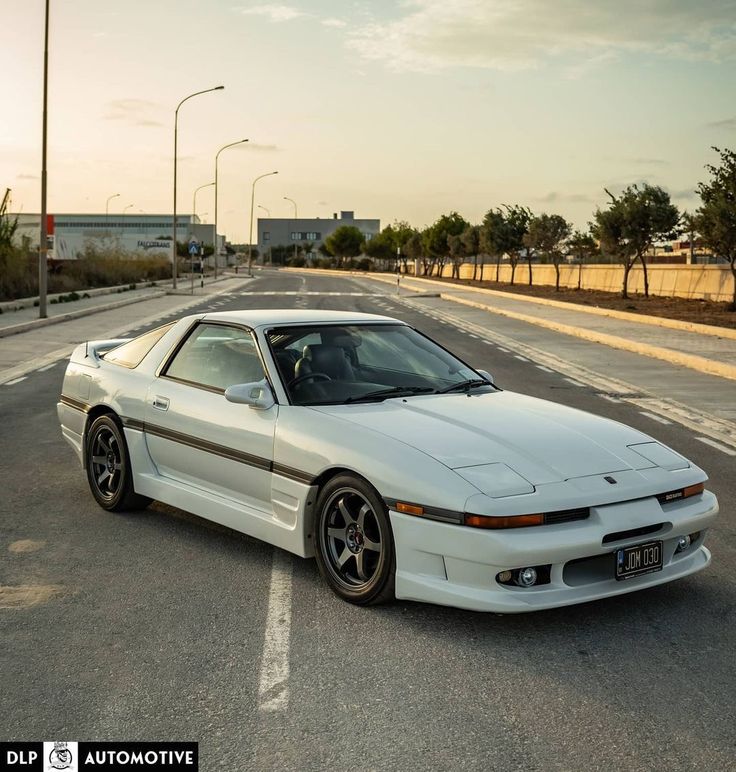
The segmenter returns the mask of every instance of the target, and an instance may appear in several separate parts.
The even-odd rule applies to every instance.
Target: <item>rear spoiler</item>
[[[132,338],[117,338],[119,339],[89,341],[76,347],[72,353],[70,361],[92,367],[99,367],[99,363],[104,354],[124,343],[128,342]]]

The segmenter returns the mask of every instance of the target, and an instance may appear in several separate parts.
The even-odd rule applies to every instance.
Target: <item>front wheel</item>
[[[100,506],[109,511],[117,511],[143,509],[150,503],[151,499],[136,494],[133,487],[131,466],[127,447],[123,433],[116,421],[109,415],[103,415],[94,420],[87,433],[86,450],[86,466],[89,485],[93,496]]]
[[[359,605],[366,605],[382,603],[394,597],[395,573],[396,567],[393,537],[386,507],[375,491],[365,480],[353,475],[341,475],[329,481],[321,491],[317,502],[316,555],[319,570],[333,591],[344,600]]]

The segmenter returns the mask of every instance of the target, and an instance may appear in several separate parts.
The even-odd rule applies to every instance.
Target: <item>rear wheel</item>
[[[360,605],[379,604],[394,597],[395,573],[395,553],[390,523],[385,505],[373,488],[365,480],[353,475],[341,475],[329,481],[321,491],[317,503],[316,556],[319,569],[333,591],[344,600]]]
[[[109,511],[144,509],[152,499],[136,494],[133,488],[129,454],[122,430],[111,415],[103,415],[94,420],[87,433],[86,450],[86,465],[88,481],[92,494],[99,505]]]

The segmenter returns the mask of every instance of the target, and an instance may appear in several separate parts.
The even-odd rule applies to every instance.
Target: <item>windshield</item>
[[[363,324],[359,325],[321,325],[275,328],[268,333],[268,339],[283,383],[293,404],[305,405],[326,404],[347,404],[434,393],[488,386],[476,371],[429,339],[406,325],[398,324]]]

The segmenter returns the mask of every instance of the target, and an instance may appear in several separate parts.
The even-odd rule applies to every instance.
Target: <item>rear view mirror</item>
[[[242,384],[236,384],[229,387],[225,390],[225,398],[230,402],[238,404],[245,404],[254,409],[262,410],[266,410],[276,404],[268,382],[265,379],[261,381]]]
[[[493,377],[488,371],[480,369],[475,370],[480,376],[484,378],[492,384],[496,384]]]

